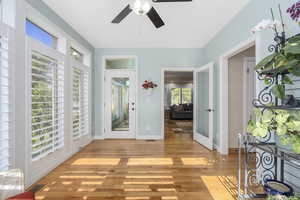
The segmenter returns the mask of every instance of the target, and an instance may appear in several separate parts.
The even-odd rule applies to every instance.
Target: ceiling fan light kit
[[[152,3],[174,2],[190,2],[193,0],[152,0],[152,2],[149,0],[133,0],[132,3],[128,4],[113,20],[111,23],[118,24],[133,11],[134,11],[135,14],[140,15],[147,15],[148,17],[152,22],[156,28],[159,28],[165,25],[164,21],[161,18],[156,10],[152,5]]]
[[[138,15],[146,15],[150,10],[152,6],[150,0],[135,0],[131,3],[130,7],[134,12],[135,13]]]

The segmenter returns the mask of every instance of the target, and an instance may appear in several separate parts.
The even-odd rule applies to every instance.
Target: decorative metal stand
[[[275,141],[275,133],[269,132],[267,136],[263,138],[253,136],[249,134],[239,136],[239,160],[238,183],[238,199],[266,198],[268,196],[263,192],[262,187],[266,180],[273,179],[282,181],[292,186],[296,191],[300,191],[300,155],[297,155],[277,145]],[[284,85],[282,81],[282,77],[290,73],[287,71],[277,71],[274,65],[274,68],[263,71],[257,71],[259,80],[264,80],[268,79],[264,87],[258,94],[258,98],[253,100],[253,106],[261,109],[262,114],[267,110],[273,111],[277,109],[288,110],[300,110],[299,106],[295,107],[282,105],[281,101],[272,95],[271,90],[272,87],[279,84]],[[271,53],[276,52],[280,52],[282,48],[284,48],[287,41],[284,30],[284,25],[282,22],[283,32],[279,34],[275,25],[275,33],[274,44],[270,45],[268,49]],[[285,178],[287,174],[298,180],[298,185],[294,184]],[[295,174],[291,174],[291,171],[295,171]],[[279,9],[281,15],[281,9]]]
[[[239,135],[239,145],[240,149],[239,154],[239,161],[238,184],[238,199],[265,198],[268,196],[262,192],[262,186],[266,180],[270,179],[274,179],[279,180],[283,182],[289,182],[289,184],[297,190],[299,186],[294,185],[285,179],[285,174],[289,173],[285,168],[300,170],[300,155],[297,155],[278,146],[274,143],[267,143],[261,142],[256,139],[250,135],[243,136]],[[296,173],[294,176],[300,180]]]

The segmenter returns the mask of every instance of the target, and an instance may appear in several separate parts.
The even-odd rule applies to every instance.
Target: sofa
[[[172,105],[170,108],[170,119],[175,120],[192,120],[193,118],[193,104],[182,104],[178,105]]]

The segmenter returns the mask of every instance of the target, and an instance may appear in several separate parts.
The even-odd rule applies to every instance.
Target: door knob
[[[209,112],[213,112],[215,110],[211,109],[206,109],[205,111]]]

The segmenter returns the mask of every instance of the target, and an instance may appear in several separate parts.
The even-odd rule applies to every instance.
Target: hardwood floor
[[[61,165],[37,183],[46,185],[36,195],[36,200],[63,200],[67,199],[78,200],[186,200],[228,200],[235,199],[236,195],[236,169],[237,164],[236,155],[220,156],[218,153],[209,151],[197,143],[192,141],[191,134],[174,134],[171,130],[172,125],[168,123],[166,128],[167,136],[165,141],[108,140],[96,140],[70,159]]]

